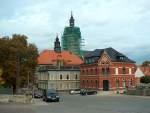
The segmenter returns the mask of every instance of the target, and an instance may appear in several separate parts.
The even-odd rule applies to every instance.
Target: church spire
[[[58,36],[57,34],[54,44],[54,51],[60,53],[61,51],[60,41],[59,40]]]
[[[73,15],[71,10],[71,16],[69,21],[70,23],[70,27],[74,27],[74,20]]]

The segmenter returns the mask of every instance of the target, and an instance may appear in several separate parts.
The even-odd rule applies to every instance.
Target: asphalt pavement
[[[8,105],[0,104],[0,113],[150,113],[150,97],[128,96],[101,96],[93,95],[89,96],[71,95],[62,95],[61,98],[60,102],[56,102],[48,103],[43,104],[42,100],[35,100],[39,103],[37,104],[27,105]],[[41,101],[42,104],[40,104]]]

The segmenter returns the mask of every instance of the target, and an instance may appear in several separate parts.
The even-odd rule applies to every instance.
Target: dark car
[[[80,93],[82,95],[92,95],[97,94],[97,91],[96,90],[92,90],[82,89]]]
[[[43,101],[50,102],[59,102],[60,97],[59,97],[58,93],[54,90],[44,90],[43,93]]]
[[[97,94],[97,91],[95,90],[87,90],[86,94],[87,92],[87,95],[92,95]]]
[[[42,91],[36,90],[38,91],[34,91],[34,98],[42,98],[43,94],[42,95]]]

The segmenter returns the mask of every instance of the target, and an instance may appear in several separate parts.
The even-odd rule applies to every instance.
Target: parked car
[[[42,91],[36,90],[38,91],[34,91],[34,98],[42,98],[43,94],[42,95]]]
[[[80,94],[83,95],[87,95],[87,90],[85,89],[81,89]]]
[[[92,90],[82,89],[80,93],[82,95],[92,95],[97,94],[97,91],[96,90]]]
[[[92,95],[97,94],[97,91],[95,90],[87,90],[86,94],[87,92],[87,95]]]
[[[81,90],[79,89],[73,89],[75,90],[70,90],[70,94],[74,95],[75,94],[80,94]]]
[[[43,93],[43,101],[50,102],[59,102],[60,97],[59,97],[58,93],[54,90],[44,90]]]

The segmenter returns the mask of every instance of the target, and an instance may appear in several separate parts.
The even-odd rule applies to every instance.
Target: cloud
[[[58,33],[60,38],[62,34],[64,27],[68,25],[68,20],[70,17],[70,13],[72,9],[75,19],[75,25],[80,27],[82,33],[82,37],[86,40],[85,41],[83,49],[87,49],[92,50],[98,48],[112,47],[127,54],[129,56],[137,60],[137,62],[141,62],[149,59],[149,52],[147,48],[150,48],[150,42],[149,38],[150,34],[149,30],[150,28],[150,1],[148,0],[96,0],[92,1],[84,0],[77,1],[63,0],[59,1],[59,0],[52,1],[48,0],[42,1],[44,0],[23,0],[20,2],[17,0],[6,0],[1,2],[0,7],[0,35],[11,35],[12,33],[16,33],[25,34],[29,37],[29,41],[36,44],[40,50],[51,48],[53,48],[53,42],[56,35]]]

